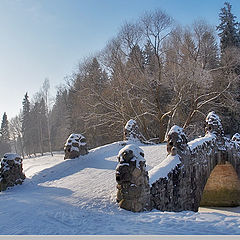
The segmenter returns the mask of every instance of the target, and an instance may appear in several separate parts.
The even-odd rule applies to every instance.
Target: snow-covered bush
[[[86,141],[86,139],[83,135],[79,134],[76,134],[74,133],[70,135],[66,142],[64,147],[65,155],[64,159],[71,159],[79,157],[80,155],[84,155],[88,153]]]

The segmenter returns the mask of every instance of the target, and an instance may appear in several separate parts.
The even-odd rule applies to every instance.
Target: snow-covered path
[[[117,154],[122,147],[121,142],[108,145],[91,150],[89,154],[73,160],[63,160],[63,154],[55,154],[54,157],[46,156],[27,159],[23,160],[24,170],[27,177],[22,186],[17,186],[0,193],[0,234],[49,234],[59,234],[63,235],[68,234],[74,235],[79,234],[102,234],[106,235],[131,234],[148,234],[152,235],[159,234],[175,235],[188,234],[240,234],[240,208],[231,209],[231,213],[227,208],[220,211],[209,209],[201,209],[199,213],[189,212],[191,211],[178,213],[168,212],[161,212],[154,210],[150,212],[136,213],[129,212],[119,208],[115,201],[116,187],[115,174],[115,170],[117,163]],[[166,156],[166,145],[153,145],[151,146],[141,146],[145,153],[145,158],[148,165],[147,167],[148,171],[161,162]]]

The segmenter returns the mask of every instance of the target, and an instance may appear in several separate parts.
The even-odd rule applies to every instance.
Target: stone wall
[[[224,136],[224,134],[220,118],[213,112],[208,114],[206,121],[206,133],[204,137],[193,140],[195,141],[188,142],[182,128],[175,126],[171,129],[168,135],[167,144],[167,151],[170,156],[176,156],[180,159],[180,163],[176,164],[167,174],[165,177],[161,177],[153,183],[152,181],[151,194],[151,203],[153,207],[162,211],[181,211],[185,210],[198,211],[204,188],[211,173],[215,166],[220,163],[230,162],[240,178],[240,148],[238,142],[229,139]],[[152,170],[149,173],[151,178]],[[152,171],[156,172],[156,168]]]
[[[18,184],[22,184],[25,178],[25,176],[23,173],[22,164],[22,160],[20,156],[16,154],[7,153],[9,154],[5,154],[1,161],[0,178],[0,191],[4,191],[5,190],[9,187],[11,187]]]

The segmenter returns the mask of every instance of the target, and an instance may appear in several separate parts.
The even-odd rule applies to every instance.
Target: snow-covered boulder
[[[119,163],[116,169],[117,193],[117,201],[120,207],[129,211],[138,212],[151,209],[150,202],[150,190],[148,173],[145,168],[146,166],[143,150],[136,145],[131,144],[126,146],[119,152],[118,157],[118,161]]]
[[[1,161],[0,180],[0,190],[3,191],[7,189],[9,187],[11,187],[18,184],[22,184],[25,178],[25,176],[23,172],[22,163],[22,159],[18,154],[10,153],[6,153],[2,159]]]
[[[86,138],[82,135],[80,134],[76,134],[74,133],[70,135],[65,144],[64,149],[65,155],[64,159],[71,159],[79,157],[80,155],[84,155],[88,153],[86,141]]]
[[[136,142],[139,141],[142,143],[146,143],[147,142],[145,138],[140,131],[136,121],[132,119],[130,119],[126,124],[124,128],[124,140]]]

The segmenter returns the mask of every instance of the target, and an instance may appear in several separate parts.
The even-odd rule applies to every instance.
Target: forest
[[[225,2],[223,7],[219,11],[219,26],[212,26],[203,20],[196,21],[190,26],[182,26],[175,22],[173,18],[159,9],[145,13],[133,22],[125,22],[116,36],[107,43],[105,47],[95,55],[86,57],[84,61],[80,62],[78,68],[71,76],[67,76],[64,84],[59,87],[53,104],[51,100],[49,79],[45,79],[43,85],[30,101],[28,93],[23,93],[22,109],[18,115],[11,119],[7,120],[7,109],[2,118],[0,141],[0,155],[10,151],[14,151],[24,156],[41,153],[63,150],[64,143],[71,133],[80,133],[86,136],[88,147],[91,148],[116,141],[122,140],[123,129],[127,121],[131,119],[136,120],[142,133],[148,141],[156,143],[163,142],[170,127],[176,124],[184,128],[190,140],[204,133],[204,121],[209,111],[215,111],[222,120],[225,133],[230,136],[240,131],[240,25],[233,13],[231,3]]]

